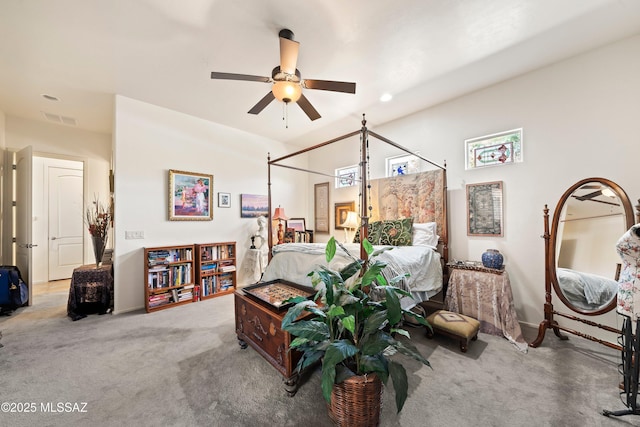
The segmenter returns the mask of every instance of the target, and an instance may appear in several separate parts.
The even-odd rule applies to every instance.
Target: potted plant
[[[379,405],[370,416],[378,418],[365,420],[362,424],[377,424],[379,418],[381,397],[381,382],[385,384],[391,378],[395,392],[396,408],[400,412],[407,398],[408,386],[406,371],[402,364],[390,357],[397,352],[407,355],[430,367],[429,361],[409,342],[396,340],[395,335],[410,338],[409,332],[399,327],[403,314],[410,316],[419,323],[430,328],[425,319],[418,314],[401,308],[399,297],[411,294],[393,285],[407,275],[402,275],[387,281],[381,273],[386,264],[376,258],[383,250],[374,252],[373,246],[364,238],[363,245],[369,259],[361,260],[352,256],[343,245],[337,243],[353,261],[339,271],[323,266],[310,273],[314,289],[321,281],[324,285],[313,301],[295,297],[288,301],[295,303],[288,311],[282,322],[282,328],[296,337],[289,346],[303,353],[296,368],[300,372],[320,361],[322,365],[322,393],[329,405],[329,413],[333,420],[340,422],[340,417],[349,415],[337,414],[341,407],[349,408],[345,412],[354,414],[359,411],[358,402],[370,398],[361,396],[344,405],[334,401],[341,395],[349,399],[345,392],[354,381],[361,381],[356,388],[361,390],[365,383],[379,384],[374,389],[379,396],[362,403],[364,411],[371,411],[370,405]],[[332,237],[326,245],[327,266],[336,254],[336,240]],[[375,302],[368,291],[374,288],[384,292],[384,299]],[[310,320],[296,320],[304,310],[316,315]]]

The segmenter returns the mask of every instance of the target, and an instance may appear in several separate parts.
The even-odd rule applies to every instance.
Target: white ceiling
[[[115,93],[280,141],[309,145],[357,129],[364,112],[371,127],[375,126],[593,48],[640,33],[640,1],[634,0],[353,0],[269,1],[265,0],[1,0],[0,5],[0,109],[7,115],[45,121],[44,112],[77,120],[77,128],[111,134]],[[300,44],[298,66],[303,78],[357,82],[356,95],[305,89],[304,94],[323,117],[312,123],[296,104],[288,106],[288,129],[283,122],[283,104],[275,101],[257,116],[246,112],[270,90],[270,84],[209,79],[211,71],[270,76],[272,68],[279,64],[278,31],[283,28],[291,28]],[[389,102],[381,103],[378,98],[387,91],[395,97]],[[42,93],[59,97],[57,103],[43,99]]]

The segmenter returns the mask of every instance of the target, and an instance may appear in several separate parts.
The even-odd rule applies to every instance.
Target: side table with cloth
[[[261,249],[249,249],[246,254],[245,263],[245,271],[248,277],[252,278],[252,283],[256,283],[260,280],[268,262],[267,257],[267,252],[265,252]]]
[[[96,268],[95,264],[84,265],[74,269],[70,285],[67,313],[70,318],[75,321],[84,318],[87,314],[92,313],[104,314],[113,310],[113,282],[112,265],[106,265]]]
[[[445,298],[445,307],[449,310],[477,319],[480,323],[480,332],[495,335],[502,335],[515,345],[520,351],[527,352],[528,345],[523,336],[515,311],[509,277],[506,271],[497,273],[453,268],[450,275],[447,294]]]

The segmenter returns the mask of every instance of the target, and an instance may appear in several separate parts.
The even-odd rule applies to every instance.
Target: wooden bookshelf
[[[195,274],[194,263],[194,245],[179,245],[171,246],[144,248],[145,307],[147,312],[151,312],[189,303],[196,300],[193,295]]]
[[[199,286],[199,298],[202,300],[229,294],[234,292],[236,288],[236,242],[219,242],[221,243],[195,244],[196,264],[196,285]]]

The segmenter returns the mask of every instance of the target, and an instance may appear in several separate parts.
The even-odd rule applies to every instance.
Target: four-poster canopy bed
[[[269,262],[262,281],[282,279],[301,284],[309,284],[311,280],[305,277],[324,257],[324,244],[293,244],[289,243],[274,245],[272,216],[273,210],[271,183],[271,166],[277,166],[303,172],[335,178],[334,172],[328,173],[282,164],[283,161],[356,136],[360,135],[360,156],[358,165],[360,173],[359,210],[360,225],[357,230],[358,244],[344,244],[354,256],[359,248],[360,259],[366,259],[367,255],[361,243],[362,239],[367,238],[375,245],[393,246],[394,250],[384,252],[390,273],[409,273],[410,277],[406,279],[406,288],[414,295],[415,303],[425,301],[442,292],[443,300],[447,277],[445,267],[448,261],[448,239],[446,166],[442,166],[413,152],[402,146],[367,129],[363,114],[362,126],[359,130],[347,134],[275,159],[268,158],[268,234]],[[370,157],[369,144],[370,136],[407,154],[414,156],[435,169],[424,172],[371,180],[368,174]],[[371,235],[396,222],[391,220],[403,221],[413,235],[413,240],[408,246],[397,246],[390,240],[372,241]],[[393,210],[386,206],[391,198],[402,205]],[[395,218],[388,217],[395,214]]]

